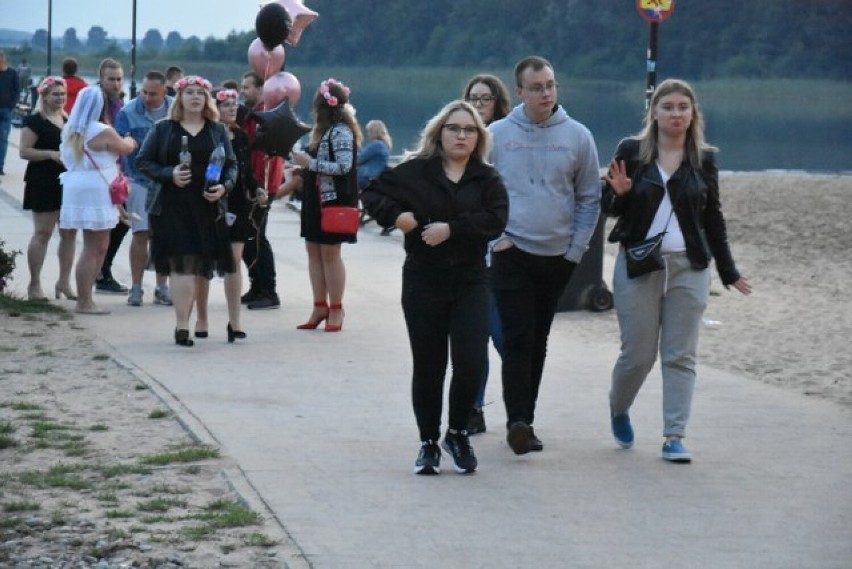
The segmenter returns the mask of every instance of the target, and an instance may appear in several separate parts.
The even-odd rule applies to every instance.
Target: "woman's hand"
[[[400,229],[404,233],[408,233],[416,228],[418,224],[412,212],[404,212],[399,215],[395,221],[395,226]]]
[[[209,187],[203,194],[204,198],[209,202],[216,202],[224,196],[226,192],[225,187],[221,184],[217,184]]]
[[[625,161],[617,161],[613,159],[610,163],[606,176],[606,180],[613,189],[617,196],[621,197],[630,191],[632,187],[632,181],[629,176],[628,178]]]
[[[50,159],[56,162],[57,163],[62,164],[60,152],[58,150],[56,151],[49,151],[50,153]]]
[[[255,199],[259,205],[264,206],[268,203],[269,199],[269,194],[264,188],[258,187],[255,191]]]
[[[752,293],[752,288],[747,278],[741,276],[739,279],[730,285],[743,294],[748,295]]]
[[[311,156],[304,152],[293,151],[292,154],[292,162],[302,168],[307,169],[311,161]]]
[[[172,177],[175,185],[179,188],[183,188],[187,186],[191,181],[191,172],[189,168],[183,165],[179,165],[173,169]]]
[[[449,224],[445,222],[435,222],[425,226],[422,233],[422,238],[425,244],[433,247],[439,245],[449,239],[451,232]]]

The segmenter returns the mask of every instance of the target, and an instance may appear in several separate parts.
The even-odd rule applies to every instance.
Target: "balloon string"
[[[271,57],[271,53],[267,53],[266,55],[267,55],[266,59],[267,59],[265,72],[264,75],[264,82],[270,75]]]

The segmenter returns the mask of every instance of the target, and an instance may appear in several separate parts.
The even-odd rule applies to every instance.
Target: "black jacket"
[[[362,203],[379,224],[385,227],[393,226],[399,214],[409,211],[413,213],[419,225],[416,229],[405,235],[405,249],[407,253],[407,263],[446,268],[462,265],[483,265],[488,241],[498,236],[504,229],[508,213],[508,198],[503,182],[494,168],[472,159],[458,183],[453,183],[446,178],[440,156],[428,159],[411,159],[390,170],[386,170],[380,177],[372,181],[362,194]],[[426,245],[421,237],[424,226],[433,222],[447,222],[450,227],[450,238],[436,247]]]
[[[696,169],[683,162],[670,179],[667,186],[684,239],[688,257],[694,269],[707,269],[712,255],[723,284],[730,285],[740,278],[729,248],[725,221],[721,210],[718,181],[718,173],[713,152],[706,152],[701,169]],[[643,164],[638,161],[639,141],[631,138],[620,141],[614,159],[626,162],[628,176],[633,180],[631,191],[619,198],[611,186],[606,183],[602,197],[602,209],[608,216],[619,217],[608,239],[626,246],[644,240],[664,195],[665,190],[656,163]]]

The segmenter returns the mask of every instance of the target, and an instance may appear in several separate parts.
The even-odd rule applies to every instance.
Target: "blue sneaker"
[[[629,416],[627,413],[611,417],[611,427],[614,438],[618,445],[623,449],[628,449],[632,447],[634,443],[634,435]]]
[[[139,286],[133,286],[130,291],[127,302],[130,306],[140,307],[143,303],[143,289]]]
[[[679,463],[690,463],[692,458],[691,454],[682,444],[680,439],[674,438],[676,439],[667,440],[662,447],[662,458],[667,461]]]

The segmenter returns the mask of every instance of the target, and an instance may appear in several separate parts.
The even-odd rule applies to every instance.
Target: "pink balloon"
[[[274,74],[280,71],[285,61],[285,50],[282,45],[278,45],[271,51],[267,50],[260,39],[256,38],[251,43],[248,49],[248,61],[253,70],[265,80]]]
[[[295,47],[298,45],[302,32],[316,19],[320,16],[318,13],[308,8],[303,4],[303,0],[273,0],[277,3],[284,7],[287,11],[291,18],[292,24],[291,30],[285,41],[289,45]]]
[[[265,80],[263,87],[263,98],[265,109],[269,110],[275,107],[285,98],[289,98],[290,107],[293,108],[297,105],[301,95],[301,86],[296,76],[288,72],[277,72]]]

